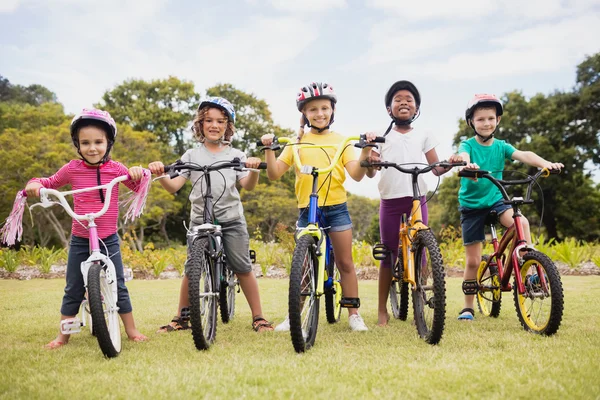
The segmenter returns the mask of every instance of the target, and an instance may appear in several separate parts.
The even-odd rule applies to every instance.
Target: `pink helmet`
[[[497,118],[503,114],[503,107],[502,103],[495,95],[491,94],[476,94],[470,101],[465,112],[465,119],[469,125],[474,113],[475,109],[478,107],[495,107],[497,114]]]
[[[115,140],[117,135],[117,127],[114,120],[107,111],[91,108],[92,109],[84,108],[82,111],[75,115],[71,123],[70,129],[73,142],[79,149],[78,137],[77,136],[78,130],[82,122],[86,120],[95,120],[101,122],[105,126],[107,134],[107,141],[112,144]]]
[[[298,110],[301,111],[306,103],[312,100],[320,98],[327,98],[331,100],[332,104],[334,104],[337,102],[337,98],[336,94],[331,85],[327,83],[323,82],[313,82],[301,88],[296,100]]]

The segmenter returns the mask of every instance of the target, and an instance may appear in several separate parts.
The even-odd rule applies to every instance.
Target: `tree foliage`
[[[521,151],[532,151],[549,161],[562,162],[565,166],[563,173],[540,181],[541,193],[534,193],[535,203],[534,208],[524,208],[524,214],[528,216],[533,226],[541,220],[550,238],[562,238],[571,236],[587,240],[597,240],[600,236],[600,226],[598,219],[600,212],[600,193],[592,178],[591,171],[585,167],[599,162],[600,102],[600,54],[595,54],[577,67],[577,83],[573,91],[565,92],[557,91],[548,95],[538,94],[527,100],[519,91],[510,92],[501,97],[506,109],[495,137],[505,140]],[[458,178],[444,179],[439,195],[444,208],[443,223],[459,226],[457,203],[451,195],[458,189]],[[507,161],[505,176],[508,179],[535,173],[535,168],[516,162]],[[473,135],[471,128],[462,120],[454,139],[454,146]]]

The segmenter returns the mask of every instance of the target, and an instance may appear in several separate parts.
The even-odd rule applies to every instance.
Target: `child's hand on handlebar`
[[[25,187],[25,191],[27,195],[27,197],[39,197],[39,192],[40,188],[43,188],[43,184],[42,186],[39,182],[31,182]]]
[[[367,143],[372,141],[377,137],[377,133],[373,132],[366,132],[365,135]]]
[[[157,175],[159,176],[164,174],[164,164],[160,161],[154,161],[156,162],[151,162],[148,166],[152,174]]]
[[[140,180],[143,176],[144,172],[143,168],[140,166],[136,166],[129,168],[128,173],[132,181],[136,181]]]
[[[256,157],[249,157],[245,162],[245,164],[246,168],[255,169],[257,169],[259,166],[261,162],[261,159]]]
[[[549,170],[556,170],[560,171],[565,166],[561,163],[548,162],[541,168],[545,168]]]
[[[262,142],[264,146],[271,146],[273,142],[273,140],[275,136],[274,134],[266,134],[261,137],[261,142]]]

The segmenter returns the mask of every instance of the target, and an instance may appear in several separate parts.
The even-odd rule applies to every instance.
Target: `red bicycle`
[[[516,311],[521,324],[525,330],[538,334],[549,336],[558,331],[563,316],[563,290],[560,275],[554,262],[546,255],[528,245],[525,239],[521,220],[522,216],[520,208],[524,204],[532,204],[531,195],[533,185],[537,183],[538,178],[561,173],[557,170],[542,169],[534,175],[520,180],[499,180],[493,177],[488,170],[461,170],[458,176],[472,178],[484,178],[489,180],[501,191],[505,204],[511,204],[514,214],[514,224],[506,230],[499,241],[495,227],[498,222],[498,214],[490,213],[485,224],[490,227],[494,252],[483,256],[477,274],[477,302],[480,313],[492,317],[498,317],[500,312],[502,292],[513,292]],[[526,197],[509,197],[505,187],[513,185],[527,185]],[[512,286],[509,280],[514,271],[514,281]]]

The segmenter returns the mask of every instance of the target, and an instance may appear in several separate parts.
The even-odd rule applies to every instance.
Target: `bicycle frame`
[[[520,271],[519,252],[527,248],[527,243],[525,239],[521,220],[522,216],[520,208],[520,204],[529,204],[533,202],[530,200],[532,184],[541,176],[547,177],[551,172],[546,169],[542,169],[535,175],[528,179],[511,181],[499,180],[494,178],[485,171],[479,171],[478,177],[486,178],[499,188],[502,194],[506,204],[511,204],[513,211],[513,216],[514,222],[512,226],[508,227],[498,242],[495,224],[490,224],[492,239],[493,253],[489,255],[486,267],[493,266],[497,266],[499,277],[501,291],[511,291],[510,278],[514,271],[518,292],[523,295],[526,290]],[[529,185],[526,198],[518,197],[510,198],[503,185],[523,184],[528,183]],[[540,284],[544,292],[548,291],[545,280],[541,279]],[[509,248],[509,257],[505,264],[506,257],[505,252]],[[540,276],[542,275],[542,268],[538,265],[537,269]]]
[[[316,294],[318,298],[325,293],[326,285],[329,286],[329,278],[326,274],[326,266],[330,258],[330,254],[333,250],[329,236],[323,227],[319,227],[318,214],[320,208],[318,205],[318,175],[331,172],[339,161],[345,148],[350,142],[363,140],[364,138],[360,136],[349,136],[342,142],[338,144],[325,144],[321,145],[303,144],[295,144],[292,148],[294,165],[300,173],[313,175],[312,191],[309,199],[308,212],[308,223],[306,227],[296,229],[296,239],[304,235],[309,235],[314,237],[317,242],[317,255],[318,261]],[[299,154],[299,150],[306,148],[336,148],[337,150],[329,166],[324,168],[318,168],[307,165],[302,165]],[[336,281],[331,282],[335,288],[336,294],[336,301],[341,300],[341,284]],[[286,144],[292,143],[293,139],[289,138],[278,138],[278,142]]]

